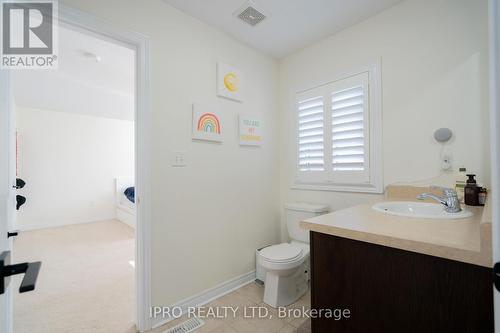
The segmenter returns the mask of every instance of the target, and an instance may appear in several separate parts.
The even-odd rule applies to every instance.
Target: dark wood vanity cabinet
[[[350,318],[338,320],[331,318],[312,318],[312,332],[319,333],[390,333],[431,332],[484,333],[493,332],[493,308],[492,275],[491,269],[483,267],[373,244],[315,232],[311,232],[311,297],[312,309],[350,309]]]

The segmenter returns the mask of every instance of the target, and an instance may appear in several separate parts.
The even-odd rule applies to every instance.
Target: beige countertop
[[[404,200],[409,201],[415,201],[416,194],[421,193],[429,189],[425,188],[394,187],[387,190],[385,199],[336,211],[331,213],[302,221],[301,227],[313,231],[390,247],[449,259],[488,267],[492,266],[491,241],[491,211],[488,206],[484,207],[476,207],[466,206],[466,209],[472,211],[474,215],[470,218],[449,220],[442,220],[404,217],[385,214],[376,211],[371,208],[375,202]]]

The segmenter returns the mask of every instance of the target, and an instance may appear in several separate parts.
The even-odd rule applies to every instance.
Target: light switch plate
[[[173,152],[172,163],[172,167],[185,167],[187,166],[186,157],[186,152],[184,151],[175,151]]]

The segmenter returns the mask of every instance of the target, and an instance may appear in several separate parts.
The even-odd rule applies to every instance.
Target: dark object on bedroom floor
[[[135,187],[128,187],[124,192],[124,194],[127,198],[129,200],[133,203],[135,203]]]

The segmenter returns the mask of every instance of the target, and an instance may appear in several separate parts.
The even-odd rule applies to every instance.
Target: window
[[[315,88],[296,93],[296,103],[297,129],[296,133],[297,145],[297,175],[294,187],[298,188],[381,193],[382,189],[381,147],[382,135],[381,131],[380,82],[377,78],[378,70],[376,66]]]

